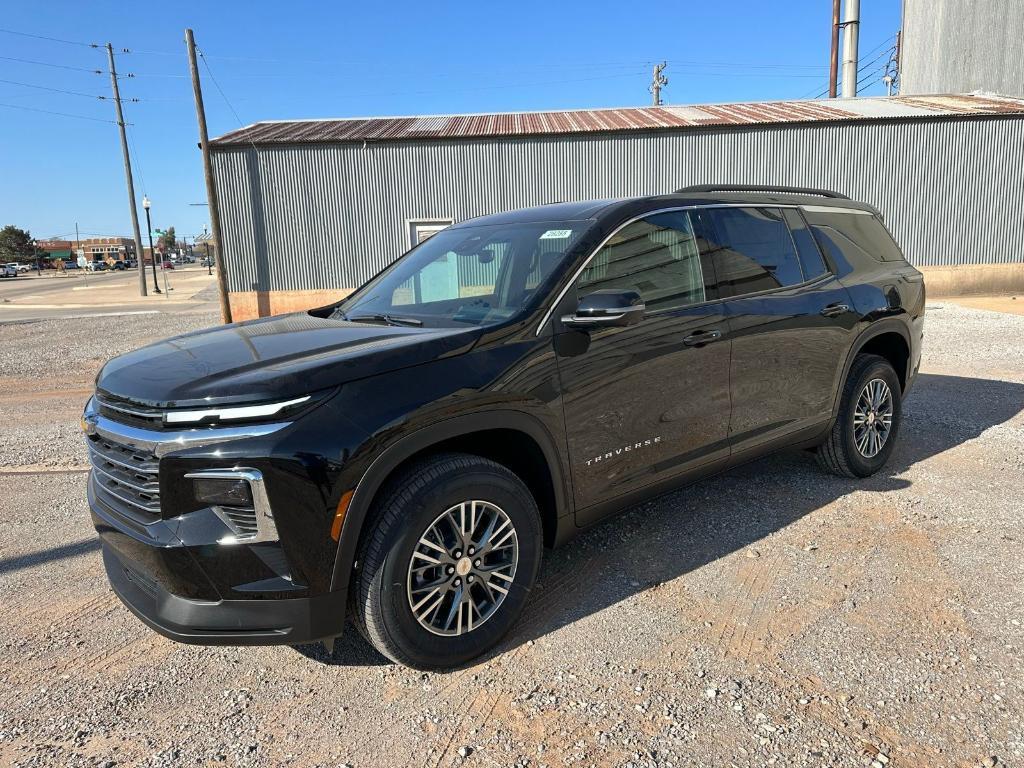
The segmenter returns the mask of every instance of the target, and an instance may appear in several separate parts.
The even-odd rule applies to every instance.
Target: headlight
[[[164,413],[163,420],[165,424],[218,424],[226,422],[256,420],[283,416],[305,408],[313,396],[307,395],[301,397],[285,401],[252,405],[215,407],[197,410],[169,410]]]

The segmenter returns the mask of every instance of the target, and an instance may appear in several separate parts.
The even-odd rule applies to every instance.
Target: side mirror
[[[640,322],[644,316],[645,306],[639,293],[631,290],[603,289],[586,295],[580,300],[576,311],[572,314],[563,316],[560,321],[567,327],[577,329],[586,329],[598,327],[624,327],[634,325]]]

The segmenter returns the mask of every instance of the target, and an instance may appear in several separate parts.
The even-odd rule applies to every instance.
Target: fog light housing
[[[193,478],[193,492],[196,500],[201,503],[211,505],[233,507],[252,508],[253,500],[249,482],[240,478],[225,479],[217,478]]]

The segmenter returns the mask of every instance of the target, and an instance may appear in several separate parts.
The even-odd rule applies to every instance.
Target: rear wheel
[[[442,454],[419,462],[388,483],[374,509],[374,527],[367,534],[360,558],[362,565],[353,599],[355,620],[365,636],[380,652],[397,662],[423,670],[456,667],[487,651],[507,633],[520,614],[537,574],[541,558],[542,532],[537,505],[525,484],[506,467],[480,457],[463,454]]]
[[[889,362],[880,356],[865,354],[855,358],[842,393],[839,414],[827,439],[817,450],[818,463],[824,469],[837,475],[849,477],[868,477],[884,466],[893,449],[901,421],[901,387],[895,371]]]

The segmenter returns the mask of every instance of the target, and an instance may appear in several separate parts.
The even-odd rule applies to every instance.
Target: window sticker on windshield
[[[572,229],[560,229],[558,230],[549,230],[543,233],[540,237],[540,239],[562,239],[570,237],[572,233]]]

